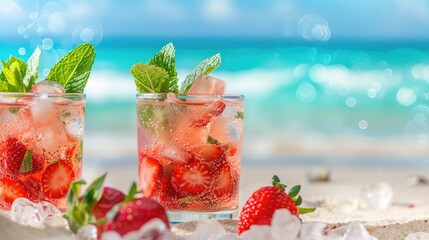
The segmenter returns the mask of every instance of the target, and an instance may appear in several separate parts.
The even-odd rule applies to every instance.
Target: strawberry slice
[[[5,210],[10,210],[10,208],[13,202],[16,198],[23,197],[27,197],[27,191],[21,183],[17,180],[13,178],[5,176],[0,176],[0,209]]]
[[[122,192],[116,189],[108,187],[104,187],[103,189],[103,193],[100,199],[95,206],[94,205],[93,212],[94,216],[98,219],[105,217],[108,211],[113,208],[113,206],[120,202],[124,200],[125,196],[126,195]]]
[[[173,171],[171,181],[173,186],[177,192],[184,196],[194,195],[198,195],[202,193],[207,190],[210,184],[211,178],[211,174],[208,168],[204,164],[197,162],[192,162],[194,163],[189,163],[176,168]]]
[[[3,171],[9,173],[13,175],[22,174],[31,174],[42,170],[44,163],[43,158],[34,153],[30,150],[22,143],[18,139],[14,137],[8,137],[4,143],[3,155],[0,155],[0,164],[2,164]],[[22,164],[25,160],[24,165]]]
[[[62,198],[67,194],[70,184],[74,178],[74,174],[71,166],[68,162],[64,161],[59,161],[55,163],[48,166],[44,172],[42,176],[42,191],[45,196],[49,198]]]
[[[213,118],[220,115],[224,110],[226,106],[225,102],[221,100],[215,100],[204,113],[198,116],[191,122],[191,126],[194,127],[203,127],[207,125],[212,119]]]
[[[191,152],[192,152],[195,158],[201,162],[209,164],[213,164],[219,161],[224,154],[224,152],[222,146],[215,144],[205,144],[203,145],[197,146],[192,148]]]
[[[231,194],[233,190],[234,180],[232,176],[232,172],[230,167],[229,164],[225,163],[214,175],[213,179],[213,194],[217,197],[221,197],[226,196]]]
[[[143,195],[149,197],[153,196],[155,192],[157,186],[159,182],[160,177],[163,175],[163,171],[162,166],[156,159],[148,157],[144,157],[140,159],[139,170],[139,184]]]

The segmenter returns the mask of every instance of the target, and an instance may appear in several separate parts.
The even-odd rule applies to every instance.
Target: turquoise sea
[[[429,44],[417,42],[410,43],[396,42],[289,42],[273,39],[118,39],[105,39],[96,47],[97,55],[92,74],[87,87],[87,105],[85,145],[86,157],[90,161],[136,161],[135,87],[129,69],[135,63],[147,60],[165,44],[172,40],[176,47],[176,62],[179,78],[183,80],[200,61],[219,52],[222,57],[222,65],[211,75],[226,80],[228,93],[244,94],[246,98],[243,161],[256,164],[267,161],[296,164],[377,165],[396,165],[429,166]],[[11,54],[19,56],[18,50],[23,47],[26,53],[20,56],[26,60],[33,50],[34,46],[4,40],[0,45],[0,59],[5,60]],[[52,49],[43,52],[41,76],[68,50],[54,45]]]

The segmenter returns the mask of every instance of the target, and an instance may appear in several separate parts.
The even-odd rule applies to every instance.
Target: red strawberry
[[[59,161],[55,163],[48,166],[44,172],[42,176],[42,191],[45,196],[49,198],[62,198],[67,194],[70,184],[75,177],[72,168],[68,162],[64,161]]]
[[[230,195],[233,190],[234,183],[234,179],[233,179],[231,170],[230,166],[226,163],[224,165],[220,167],[214,175],[213,180],[213,194],[217,197],[221,197],[226,195]]]
[[[22,174],[29,174],[37,172],[42,170],[44,162],[42,158],[31,151],[31,169],[26,169],[22,170],[21,168],[24,158],[26,154],[29,149],[15,137],[8,137],[4,143],[3,155],[0,155],[0,165],[2,163],[3,171],[9,173],[13,175]]]
[[[114,219],[108,221],[101,226],[102,231],[104,232],[113,230],[117,232],[122,236],[126,234],[131,231],[134,231],[139,229],[147,222],[153,219],[158,218],[163,221],[169,229],[169,222],[164,208],[158,203],[156,201],[149,198],[139,198],[132,201],[128,202],[124,204],[120,207],[118,212]]]
[[[162,172],[163,172],[162,166],[156,159],[148,157],[144,157],[140,159],[139,168],[139,184],[143,195],[149,197],[153,196],[157,186],[160,178],[163,174]]]
[[[296,186],[291,189],[288,195],[285,191],[285,185],[281,184],[278,176],[273,176],[273,186],[269,186],[263,187],[253,193],[247,201],[242,209],[238,219],[237,229],[238,235],[249,229],[251,225],[270,225],[275,210],[284,208],[290,211],[290,213],[297,216],[304,213],[313,212],[315,208],[298,208],[303,199],[299,196],[295,198],[299,192],[301,186]]]
[[[198,116],[192,121],[191,126],[194,127],[202,127],[207,125],[212,119],[213,118],[220,115],[224,111],[226,104],[221,100],[217,100],[215,101],[214,101],[204,113]]]
[[[194,147],[193,147],[191,151],[195,157],[195,158],[201,162],[209,164],[213,164],[220,160],[222,155],[224,154],[223,150],[221,146],[216,144],[206,144]]]
[[[4,176],[0,176],[0,209],[5,210],[10,210],[10,208],[13,202],[16,198],[23,197],[27,197],[27,191],[21,183],[17,180],[10,177]]]
[[[208,168],[204,164],[197,162],[192,162],[175,168],[173,171],[171,181],[173,186],[177,192],[184,196],[201,194],[203,192],[208,188],[211,181],[211,174]]]
[[[99,201],[97,202],[92,211],[95,217],[98,219],[105,217],[107,213],[112,207],[118,203],[119,203],[124,200],[125,196],[126,195],[122,192],[113,188],[108,187],[104,187],[103,189],[103,193]]]

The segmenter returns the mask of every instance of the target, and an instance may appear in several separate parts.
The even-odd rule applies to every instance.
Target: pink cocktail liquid
[[[9,210],[14,199],[21,197],[28,198],[34,202],[47,201],[52,203],[60,209],[65,210],[66,206],[65,198],[71,182],[81,177],[82,155],[82,144],[84,125],[85,95],[81,94],[47,94],[39,95],[35,94],[5,93],[0,93],[0,209]]]
[[[241,155],[244,97],[240,95],[183,95],[171,93],[167,94],[138,94],[137,99],[138,132],[139,174],[140,189],[145,196],[151,197],[160,202],[169,212],[210,213],[234,211],[238,208],[238,195]],[[188,220],[201,218],[191,215]],[[186,220],[186,216],[177,221]]]

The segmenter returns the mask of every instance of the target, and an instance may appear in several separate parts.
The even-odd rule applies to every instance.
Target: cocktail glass
[[[0,93],[0,209],[8,211],[14,199],[21,197],[27,198],[34,202],[49,201],[62,210],[66,210],[66,203],[65,198],[71,181],[81,177],[82,157],[82,148],[84,128],[85,95],[77,93]],[[44,87],[43,82],[40,88],[53,89],[49,85]]]
[[[153,198],[162,204],[166,209],[171,222],[180,222],[192,220],[200,220],[212,218],[219,219],[231,219],[236,217],[238,206],[238,196],[240,169],[243,121],[244,95],[219,95],[147,93],[148,94],[137,94],[138,149],[139,165],[139,185],[143,195]]]

